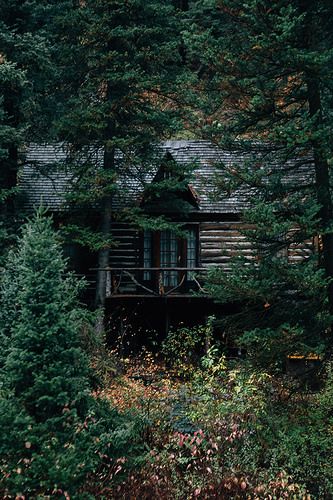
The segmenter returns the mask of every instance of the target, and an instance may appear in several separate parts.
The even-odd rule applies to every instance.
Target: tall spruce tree
[[[67,90],[68,99],[64,99],[63,114],[58,123],[59,136],[71,145],[71,170],[77,173],[77,181],[70,200],[96,207],[100,213],[100,231],[104,238],[99,250],[98,268],[108,267],[111,224],[116,215],[112,201],[117,189],[117,180],[121,172],[137,171],[135,182],[144,178],[144,169],[152,166],[155,155],[153,148],[154,143],[176,131],[181,125],[173,104],[176,96],[183,83],[184,68],[180,54],[181,41],[177,15],[171,1],[166,2],[135,0],[124,2],[116,0],[87,0],[69,9],[57,19],[63,52],[63,63],[65,67],[70,66],[72,54],[76,55],[75,69],[63,74],[63,88]],[[98,271],[96,304],[103,306],[105,301],[106,272]],[[75,37],[65,29],[70,21],[72,25],[75,19]],[[123,184],[121,189],[125,190],[129,187]]]
[[[252,208],[244,212],[243,219],[249,225],[245,235],[252,241],[258,260],[238,260],[229,276],[217,271],[212,273],[210,288],[218,300],[226,302],[242,301],[242,313],[228,325],[234,333],[244,332],[243,341],[268,363],[280,363],[285,354],[319,351],[332,344],[333,270],[332,195],[330,181],[330,165],[332,158],[332,48],[332,6],[330,2],[300,0],[271,2],[264,0],[215,0],[205,3],[206,15],[202,21],[197,14],[201,3],[193,1],[192,12],[195,21],[187,35],[192,42],[192,61],[208,91],[211,112],[202,132],[223,148],[235,148],[244,161],[231,166],[221,165],[220,190],[225,193],[241,188],[246,191]],[[318,255],[309,255],[304,249],[304,241],[317,243]]]
[[[139,434],[135,429],[135,423],[120,417],[102,400],[95,401],[90,394],[88,361],[80,346],[80,326],[85,314],[78,301],[79,284],[67,271],[57,234],[52,230],[52,220],[46,218],[40,210],[31,222],[27,223],[23,228],[18,250],[11,251],[1,284],[1,295],[0,338],[1,342],[0,361],[1,384],[0,389],[0,495],[35,498],[46,495],[69,496],[73,498],[87,498],[80,489],[89,474],[93,474],[100,466],[99,473],[112,464],[112,458],[126,455],[129,450],[138,451],[137,445]],[[5,306],[9,314],[2,312]],[[94,482],[92,475],[89,481]]]
[[[2,288],[2,305],[9,306],[11,325],[3,314],[1,320],[1,339],[6,348],[2,350],[0,416],[1,425],[0,438],[2,482],[8,473],[4,486],[11,492],[35,495],[57,485],[61,488],[68,485],[70,476],[80,476],[80,463],[84,460],[78,451],[81,445],[74,435],[87,416],[89,394],[87,362],[79,346],[77,288],[71,278],[66,278],[64,261],[55,235],[51,227],[51,221],[38,214],[33,222],[24,227],[19,251],[11,253],[7,272],[16,291],[15,298],[10,288]],[[61,470],[64,466],[72,469],[70,475]]]

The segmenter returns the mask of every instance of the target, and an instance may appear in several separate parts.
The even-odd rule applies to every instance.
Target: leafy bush
[[[165,341],[162,343],[162,351],[168,364],[175,369],[178,375],[190,375],[191,372],[195,367],[203,354],[204,350],[209,348],[211,342],[212,336],[214,318],[213,316],[208,318],[207,324],[196,326],[191,328],[187,327],[182,327],[175,330],[170,330]]]
[[[194,498],[252,498],[256,499],[267,498],[323,499],[330,498],[333,493],[333,470],[331,459],[333,451],[332,428],[333,374],[329,366],[325,387],[317,394],[305,394],[300,391],[296,382],[286,377],[278,377],[255,370],[243,362],[230,366],[213,345],[201,360],[200,365],[191,371],[191,376],[179,382],[178,390],[169,394],[169,403],[171,407],[181,403],[183,430],[173,430],[175,426],[160,425],[151,429],[151,449],[149,462],[138,472],[131,473],[125,481],[119,485],[116,498],[128,498],[132,490],[141,498],[181,499]],[[163,402],[159,417],[166,422],[170,417]],[[191,430],[186,430],[186,425],[191,422]],[[155,407],[156,416],[159,410]]]
[[[219,447],[219,453],[214,457],[218,462],[222,477],[228,477],[233,473],[246,479],[248,492],[256,493],[258,488],[267,495],[272,493],[274,489],[281,494],[290,491],[301,493],[310,492],[316,498],[329,498],[333,492],[333,469],[330,458],[333,452],[332,435],[332,395],[333,379],[330,367],[324,389],[318,394],[301,394],[292,380],[275,378],[268,374],[254,371],[243,364],[234,369],[217,369],[214,376],[207,374],[206,370],[198,370],[191,384],[193,404],[188,407],[188,416],[196,427],[200,427],[209,440],[213,440]],[[283,478],[282,484],[279,478]]]

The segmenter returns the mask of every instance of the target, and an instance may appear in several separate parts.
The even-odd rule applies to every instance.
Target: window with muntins
[[[160,231],[160,267],[170,268],[174,267],[179,267],[179,257],[178,240],[175,235],[175,234],[168,230],[166,231]],[[170,270],[163,272],[163,285],[167,287],[177,286],[178,276],[178,272]]]
[[[143,237],[143,267],[147,268],[151,267],[164,268],[197,268],[198,239],[196,226],[190,226],[186,228],[187,238],[178,238],[172,231],[168,230],[157,232],[145,231]],[[168,288],[177,286],[184,277],[184,271],[180,271],[169,269],[162,273],[163,286]],[[149,281],[153,279],[152,271],[144,271],[144,280]],[[193,273],[189,272],[185,277],[188,281],[192,279]]]

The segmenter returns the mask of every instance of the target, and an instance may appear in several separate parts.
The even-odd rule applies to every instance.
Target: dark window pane
[[[152,265],[152,235],[151,231],[145,231],[144,234],[144,251],[143,262],[143,266],[148,268],[153,266]],[[151,272],[149,271],[145,271],[144,274],[144,280],[151,280]]]
[[[178,259],[178,241],[175,235],[170,231],[161,231],[160,248],[160,259],[161,267],[177,267]],[[163,274],[163,286],[177,286],[177,271],[164,271]]]

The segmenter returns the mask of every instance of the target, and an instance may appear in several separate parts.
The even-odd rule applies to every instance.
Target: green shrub
[[[220,450],[218,460],[224,478],[233,473],[242,475],[253,488],[260,487],[267,495],[271,493],[281,476],[287,492],[291,484],[300,492],[309,492],[316,498],[329,498],[333,493],[333,468],[331,464],[333,454],[332,425],[333,378],[330,366],[324,390],[317,394],[302,394],[291,380],[275,378],[268,374],[254,371],[241,363],[237,369],[217,369],[214,376],[204,371],[197,371],[191,382],[192,403],[187,410],[187,414],[195,426],[201,428],[207,437],[217,443]]]
[[[205,350],[209,348],[212,336],[214,316],[208,318],[207,324],[193,327],[182,327],[175,330],[170,330],[165,340],[162,345],[162,352],[168,364],[176,370],[177,374],[182,376],[186,375],[190,375],[193,370],[198,363]]]
[[[218,350],[212,346],[178,391],[187,395],[181,402],[181,424],[184,429],[170,434],[160,441],[152,451],[151,462],[145,469],[145,479],[141,478],[144,484],[141,495],[147,494],[161,498],[256,498],[315,498],[322,499],[331,498],[333,491],[333,468],[330,461],[333,455],[332,424],[333,378],[330,366],[324,389],[316,394],[302,393],[294,380],[284,377],[278,377],[259,371],[243,362],[229,366],[225,359],[219,355]],[[133,480],[138,488],[139,477],[135,475]]]

